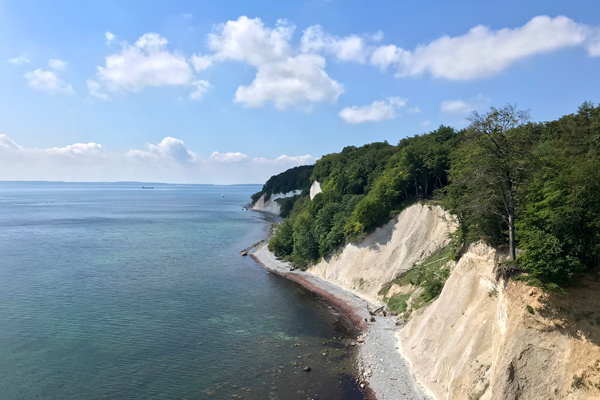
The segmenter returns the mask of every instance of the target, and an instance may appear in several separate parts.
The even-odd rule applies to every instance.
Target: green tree
[[[272,252],[279,257],[284,257],[292,254],[294,241],[293,240],[293,220],[288,218],[287,218],[279,224],[274,235],[271,239],[268,244],[268,249]]]
[[[528,189],[527,202],[518,225],[518,236],[520,247],[526,252],[518,257],[519,262],[532,278],[547,283],[562,285],[567,284],[576,274],[599,266],[600,245],[600,107],[594,108],[593,104],[586,102],[579,108],[578,112],[547,124],[544,131],[543,142],[539,145],[534,154],[537,161],[537,168]]]
[[[312,217],[307,213],[304,212],[297,216],[294,222],[293,244],[292,259],[295,264],[300,266],[304,266],[311,262],[317,261],[319,257],[318,242],[312,224]]]
[[[468,224],[476,226],[482,222],[493,225],[495,220],[498,226],[507,228],[510,259],[515,261],[516,255],[515,222],[517,203],[524,182],[530,174],[531,151],[536,142],[537,131],[535,124],[527,124],[530,118],[528,111],[518,111],[515,106],[507,105],[498,109],[494,108],[483,114],[474,111],[469,119],[471,123],[467,131],[463,145],[454,155],[450,174],[453,185],[459,186],[452,192],[461,196],[455,204],[458,208],[457,213],[469,219]]]

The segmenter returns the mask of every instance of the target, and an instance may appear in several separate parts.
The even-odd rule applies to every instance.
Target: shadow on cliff
[[[538,300],[543,306],[536,310],[542,317],[552,320],[557,330],[563,334],[579,340],[587,340],[600,347],[600,280],[596,277],[586,276],[579,281],[576,286],[566,289],[564,293],[549,293]]]

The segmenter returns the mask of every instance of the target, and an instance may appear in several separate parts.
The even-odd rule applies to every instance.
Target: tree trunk
[[[510,260],[513,261],[516,259],[516,246],[515,239],[514,216],[514,207],[511,206],[511,208],[509,212],[508,220],[509,230],[509,242]]]

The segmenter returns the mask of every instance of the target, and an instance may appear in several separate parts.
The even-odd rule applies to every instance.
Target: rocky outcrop
[[[570,290],[564,294],[550,294],[519,282],[495,282],[495,269],[504,256],[482,242],[471,245],[455,267],[440,296],[432,305],[419,315],[414,316],[399,334],[400,347],[411,363],[421,382],[440,399],[489,399],[498,400],[596,399],[600,398],[600,326],[600,283],[588,280],[584,287]]]
[[[322,192],[320,184],[318,181],[314,181],[311,186],[310,189],[310,199],[313,200],[316,195]]]
[[[449,240],[449,234],[456,229],[456,224],[452,222],[450,216],[439,207],[419,204],[415,204],[407,208],[387,224],[362,240],[357,244],[349,243],[343,246],[338,253],[327,258],[310,268],[309,272],[357,293],[372,302],[377,302],[380,289],[391,281],[399,274],[411,268],[415,263],[435,250],[447,244]]]
[[[269,199],[265,201],[266,194],[263,194],[253,205],[252,203],[251,209],[259,211],[263,211],[278,215],[280,215],[280,207],[279,203],[274,200],[295,196],[301,194],[302,190],[298,190],[292,191],[285,193],[280,193],[272,194]]]

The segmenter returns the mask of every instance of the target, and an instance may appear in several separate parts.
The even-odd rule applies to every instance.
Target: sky
[[[583,101],[600,102],[600,1],[560,1],[374,1],[318,0],[296,1],[172,1],[96,0],[14,1],[0,0],[0,180],[129,181],[184,183],[263,183],[268,177],[294,166],[314,163],[320,157],[347,147],[385,140],[394,145],[402,138],[431,131],[443,124],[463,129],[470,113],[510,103],[530,111],[534,121],[552,120],[574,112]]]

